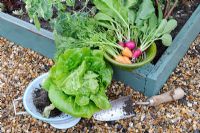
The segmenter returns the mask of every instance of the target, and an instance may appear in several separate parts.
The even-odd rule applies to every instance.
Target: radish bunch
[[[125,64],[130,64],[134,63],[135,60],[140,57],[141,54],[142,56],[142,52],[138,47],[137,49],[136,45],[135,41],[130,40],[132,41],[123,42],[119,41],[121,42],[118,42],[118,46],[119,45],[123,47],[123,51],[122,49],[121,54],[115,57],[115,60],[120,63]]]

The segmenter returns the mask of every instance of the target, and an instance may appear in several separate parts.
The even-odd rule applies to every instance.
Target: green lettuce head
[[[42,84],[43,88],[48,91],[49,98],[53,105],[60,110],[65,113],[71,115],[75,117],[80,117],[89,118],[96,112],[102,109],[109,109],[111,106],[105,93],[108,86],[111,82],[113,72],[110,66],[104,61],[103,52],[100,50],[92,50],[88,48],[77,48],[75,49],[69,49],[64,52],[64,54],[60,55],[57,61],[50,71],[47,79]]]

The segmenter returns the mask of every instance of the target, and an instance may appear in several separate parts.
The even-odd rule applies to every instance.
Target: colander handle
[[[22,101],[22,97],[18,97],[20,98],[15,99],[12,101],[15,115],[25,115],[29,114],[25,111],[22,111],[18,112],[17,113],[16,106],[19,102],[17,101]]]

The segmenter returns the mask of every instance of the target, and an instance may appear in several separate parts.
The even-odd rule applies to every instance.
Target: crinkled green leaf
[[[108,87],[108,86],[110,83],[112,79],[113,72],[113,68],[112,70],[111,66],[107,65],[107,68],[105,69],[103,69],[100,71],[103,85],[105,88]]]
[[[66,94],[71,95],[76,95],[79,88],[81,88],[81,87],[83,83],[83,79],[82,81],[83,76],[86,71],[86,63],[84,62],[80,65],[82,66],[80,66],[69,75],[67,77],[59,87],[62,88],[62,89]]]
[[[98,75],[92,71],[86,71],[88,72],[84,75],[83,79],[84,77],[84,80],[97,78],[99,75]]]
[[[99,88],[99,84],[97,79],[91,78],[92,79],[88,79],[84,80],[83,87],[84,85],[84,88],[89,90],[91,92],[89,93],[96,94],[98,92]]]
[[[92,53],[92,55],[101,59],[104,58],[104,53],[100,50],[93,50]]]
[[[95,95],[91,95],[90,98],[96,105],[98,107],[102,109],[109,109],[111,106],[109,102],[107,97],[103,95],[102,95],[99,93]],[[102,102],[103,101],[105,102]]]
[[[94,57],[91,56],[90,57],[86,57],[85,59],[86,61],[88,66],[90,66],[89,69],[90,70],[96,73],[98,73],[102,70],[100,69],[106,68],[106,64],[103,58],[96,57],[92,56]]]
[[[84,106],[89,104],[89,100],[90,100],[87,96],[81,95],[77,95],[75,98],[75,102],[80,106]]]

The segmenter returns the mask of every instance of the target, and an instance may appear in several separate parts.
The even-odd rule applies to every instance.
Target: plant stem
[[[176,6],[177,6],[178,2],[178,0],[176,0],[173,5],[172,7],[165,17],[165,19],[168,19],[171,14]]]
[[[81,12],[87,7],[89,0],[86,0],[86,1],[82,9],[81,9],[77,12]]]
[[[126,26],[128,30],[128,34],[127,37],[129,41],[130,39],[130,30],[129,25],[124,19],[121,15],[122,14],[118,14],[120,13],[114,9],[115,8],[110,7],[108,3],[107,6],[108,6],[112,9],[123,22]]]
[[[170,4],[170,0],[166,0],[164,10],[164,16],[166,16],[168,11],[169,11]]]
[[[144,51],[149,48],[152,44],[154,42],[157,40],[161,39],[160,38],[156,38],[154,39],[149,41],[141,47],[140,48],[141,51]]]

